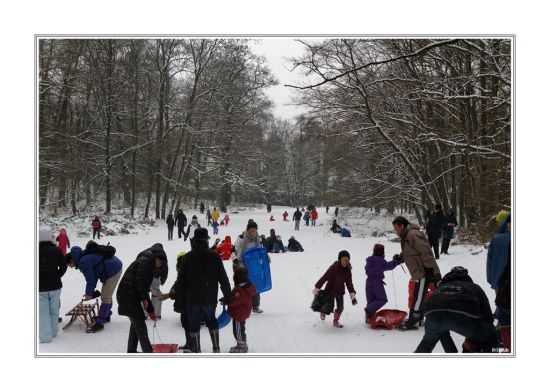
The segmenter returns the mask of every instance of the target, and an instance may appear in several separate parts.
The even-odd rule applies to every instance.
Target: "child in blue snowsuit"
[[[384,246],[380,244],[375,244],[374,246],[373,255],[366,259],[365,271],[367,276],[366,283],[366,292],[367,306],[365,309],[365,322],[369,323],[369,319],[381,308],[385,305],[388,301],[384,286],[384,271],[392,270],[403,261],[396,259],[387,262],[384,258]]]

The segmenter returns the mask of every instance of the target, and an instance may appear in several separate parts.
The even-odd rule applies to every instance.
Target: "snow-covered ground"
[[[286,209],[292,217],[293,209],[288,207],[273,207],[274,222],[269,221],[269,214],[263,209],[244,210],[230,214],[231,221],[228,227],[220,227],[219,238],[230,235],[233,239],[243,231],[249,218],[255,219],[259,226],[259,232],[267,235],[272,227],[281,235],[285,246],[293,234],[306,250],[302,253],[271,254],[273,290],[262,294],[261,306],[265,312],[259,315],[253,314],[247,322],[247,333],[250,353],[328,353],[332,354],[363,353],[412,353],[422,338],[423,330],[403,332],[396,330],[374,330],[364,324],[365,288],[365,258],[371,254],[374,243],[385,244],[387,260],[400,251],[400,245],[391,233],[391,216],[373,215],[349,221],[353,234],[362,233],[361,237],[343,238],[328,231],[334,208],[327,215],[324,208],[319,208],[318,227],[306,227],[302,220],[300,231],[294,231],[294,222],[282,222],[282,213]],[[345,298],[345,308],[341,321],[344,325],[343,329],[333,328],[331,315],[324,322],[310,308],[314,284],[337,257],[338,252],[344,249],[350,251],[354,284],[358,295],[359,304],[353,307],[347,294]],[[78,320],[66,331],[60,330],[59,334],[50,344],[39,344],[39,354],[66,353],[125,353],[129,323],[128,318],[118,316],[115,298],[113,318],[102,333],[87,334],[82,323]],[[190,250],[189,241],[178,240],[176,232],[173,241],[168,241],[166,225],[160,220],[158,226],[140,230],[138,234],[103,236],[100,243],[110,242],[117,250],[117,255],[127,268],[140,251],[158,242],[162,243],[168,256],[170,272],[163,290],[168,291],[176,278],[175,266],[177,253]],[[458,264],[467,268],[475,282],[483,288],[494,306],[494,292],[485,281],[486,250],[477,246],[457,245],[450,248],[451,256],[443,255],[439,261],[443,275]],[[62,327],[69,320],[64,314],[78,303],[85,287],[83,275],[79,271],[69,269],[64,277],[61,303]],[[407,310],[407,290],[409,275],[399,267],[385,274],[389,301],[386,307]],[[158,331],[164,343],[183,343],[184,337],[178,314],[173,311],[172,300],[164,301],[161,320],[157,322]],[[230,325],[220,331],[221,351],[227,353],[234,342]],[[203,327],[201,343],[203,353],[211,353],[211,343],[207,330]],[[69,231],[71,245],[84,246],[91,237],[86,238],[80,237]],[[196,213],[202,226],[206,226],[206,217],[192,211],[184,211],[189,218]],[[225,261],[225,266],[231,282],[232,278],[230,261]],[[149,337],[153,339],[153,322],[148,319]],[[452,335],[459,348],[463,339],[457,335]],[[439,343],[434,352],[443,352]],[[155,343],[160,341],[155,335]]]

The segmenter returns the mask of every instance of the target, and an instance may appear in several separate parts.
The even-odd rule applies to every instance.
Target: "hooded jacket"
[[[70,242],[67,234],[65,229],[61,229],[60,234],[56,237],[56,241],[58,242],[60,248],[63,255],[64,256],[65,256],[67,252],[67,248],[70,248]]]
[[[172,214],[169,214],[166,220],[166,221],[168,228],[173,228],[175,224],[175,221]]]
[[[430,296],[424,303],[424,309],[426,317],[433,312],[439,312],[443,311],[457,313],[476,319],[482,319],[488,322],[493,322],[493,314],[487,296],[481,287],[474,283],[469,275],[463,272],[452,271],[444,276],[435,293]]]
[[[149,295],[150,287],[153,279],[153,275],[155,264],[155,257],[148,249],[138,254],[136,259],[126,270],[118,286],[116,294],[119,315],[128,316],[134,318],[145,320],[146,318],[142,304],[143,299],[147,299],[150,305],[149,313],[154,311]]]
[[[302,212],[298,210],[296,210],[293,215],[293,221],[300,221],[302,217]]]
[[[326,281],[327,283],[325,290],[335,297],[339,297],[345,295],[345,285],[347,288],[349,293],[356,293],[352,281],[351,264],[344,268],[339,261],[335,261],[318,281],[315,285],[316,288],[321,289]]]
[[[168,263],[167,256],[163,248],[162,244],[157,243],[152,246],[149,250],[156,259],[157,257],[163,261],[163,264],[161,268],[155,268],[153,274],[153,278],[160,278],[161,285],[165,284],[168,274]]]
[[[410,273],[413,280],[417,280],[428,277],[432,277],[440,272],[438,265],[432,253],[431,248],[424,234],[419,230],[419,226],[415,224],[409,224],[406,229],[401,238],[402,257]]]
[[[509,214],[500,222],[498,233],[492,239],[490,243],[487,255],[487,281],[494,290],[498,289],[499,285],[499,281],[504,271],[508,261],[508,255],[511,238],[511,233],[508,231],[507,226],[511,219],[511,214]]]
[[[105,259],[103,255],[99,253],[90,253],[77,246],[71,247],[71,259],[75,265],[76,268],[84,275],[86,282],[86,287],[85,291],[86,295],[92,296],[95,290],[98,280],[104,283],[110,278],[118,273],[122,268],[122,261],[115,256]]]
[[[187,219],[184,213],[182,212],[178,212],[178,213],[176,216],[175,222],[179,228],[184,228],[187,224]]]
[[[228,260],[231,258],[231,254],[233,250],[233,245],[231,242],[231,238],[230,236],[226,236],[224,240],[215,250],[218,254],[220,254],[222,260]]]
[[[234,287],[231,293],[231,300],[228,306],[228,312],[231,317],[235,320],[241,322],[246,321],[250,316],[252,309],[252,298],[256,293],[256,289],[253,283],[249,280],[243,284],[237,285]]]

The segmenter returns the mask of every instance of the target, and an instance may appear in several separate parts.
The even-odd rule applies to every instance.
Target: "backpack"
[[[93,253],[97,253],[102,255],[103,256],[103,260],[111,258],[115,255],[116,251],[116,248],[115,248],[108,243],[107,245],[100,245],[95,242],[96,241],[90,240],[86,245],[85,249],[88,254]]]

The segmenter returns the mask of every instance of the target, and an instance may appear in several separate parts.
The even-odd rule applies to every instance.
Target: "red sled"
[[[178,351],[178,344],[154,344],[152,345],[153,351],[153,353],[174,353]]]
[[[407,313],[403,311],[395,309],[384,309],[377,312],[369,319],[369,323],[372,329],[380,328],[384,328],[390,330],[395,328],[402,324],[405,317]]]

